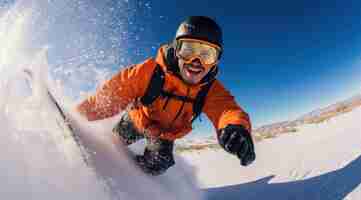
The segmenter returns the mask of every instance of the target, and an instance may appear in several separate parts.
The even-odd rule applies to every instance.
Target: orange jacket
[[[95,95],[91,96],[76,107],[80,113],[86,116],[89,121],[98,120],[113,116],[129,107],[129,115],[139,132],[151,136],[158,137],[168,140],[174,140],[182,137],[189,133],[192,129],[191,123],[193,104],[186,101],[178,118],[174,121],[175,115],[181,107],[183,102],[177,99],[171,98],[165,107],[165,98],[158,97],[150,106],[143,106],[138,101],[145,93],[157,63],[160,65],[165,74],[165,81],[163,89],[177,95],[195,98],[202,85],[191,85],[187,84],[177,76],[171,72],[167,70],[164,59],[164,50],[160,47],[157,57],[148,59],[142,63],[124,69],[107,81],[96,91]],[[242,125],[251,132],[251,123],[248,115],[242,108],[238,106],[233,97],[218,80],[215,80],[209,91],[204,104],[203,111],[211,121],[217,130],[225,127],[229,124]]]

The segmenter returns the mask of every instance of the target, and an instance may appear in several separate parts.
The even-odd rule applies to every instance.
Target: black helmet
[[[177,40],[181,38],[190,38],[203,40],[219,46],[223,50],[223,46],[222,31],[219,25],[212,19],[208,17],[202,16],[189,16],[185,21],[181,23],[176,33],[176,35],[175,39]]]

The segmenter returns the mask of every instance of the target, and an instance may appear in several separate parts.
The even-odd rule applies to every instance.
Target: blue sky
[[[334,5],[328,9],[326,4],[317,8],[313,3],[300,8],[298,4],[294,6],[281,4],[278,8],[270,5],[266,8],[271,10],[264,17],[256,12],[254,16],[239,16],[240,21],[246,19],[239,31],[239,36],[235,34],[229,35],[233,40],[228,42],[232,45],[227,58],[225,55],[224,64],[225,68],[230,65],[233,69],[231,74],[222,77],[236,93],[240,103],[244,102],[256,122],[260,124],[276,120],[282,120],[295,117],[302,113],[318,107],[327,105],[335,101],[346,97],[358,88],[360,91],[360,33],[360,15],[358,9],[348,8],[349,5]],[[242,74],[238,80],[240,88],[230,82],[230,77],[236,81],[236,74]],[[247,96],[242,96],[242,90],[247,92]]]
[[[213,17],[223,29],[224,35],[224,53],[221,61],[219,78],[232,92],[240,104],[251,116],[254,126],[282,120],[292,119],[316,108],[325,106],[335,102],[349,97],[361,91],[361,1],[335,1],[331,0],[319,1],[314,0],[294,1],[205,1],[201,0],[163,1],[111,1],[95,2],[89,0],[71,4],[72,9],[63,9],[69,6],[65,0],[63,7],[54,4],[49,7],[49,13],[57,13],[50,28],[49,40],[52,47],[49,53],[50,61],[57,60],[81,54],[81,48],[88,48],[87,43],[80,45],[74,38],[85,37],[94,38],[97,50],[116,53],[119,57],[118,61],[108,67],[115,71],[119,69],[119,65],[124,65],[140,62],[148,57],[154,56],[159,45],[172,40],[179,23],[186,17],[190,15],[205,15]],[[86,1],[87,7],[83,8]],[[93,20],[97,21],[94,26]]]
[[[152,33],[147,32],[144,36],[144,40],[153,40],[160,43],[164,41],[172,39],[175,30],[180,22],[188,15],[206,15],[214,17],[224,30],[225,49],[220,66],[221,72],[219,77],[237,98],[238,102],[250,113],[256,125],[278,120],[293,118],[320,106],[324,106],[349,96],[357,91],[361,91],[361,19],[361,1],[355,1],[240,1],[190,1],[185,0],[181,1],[152,2],[149,17],[144,17],[144,26],[150,27]]]

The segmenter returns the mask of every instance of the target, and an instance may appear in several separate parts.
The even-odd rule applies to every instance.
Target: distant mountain
[[[281,134],[297,132],[297,127],[307,124],[312,124],[321,123],[326,121],[336,116],[340,115],[344,113],[349,112],[358,107],[361,107],[361,93],[350,98],[340,102],[335,103],[326,107],[314,110],[293,120],[278,122],[262,126],[257,128],[253,130],[253,135],[256,141],[259,141],[263,139],[276,137]],[[177,151],[179,152],[191,150],[197,150],[205,148],[219,148],[216,138],[213,136],[207,138],[201,139],[189,139],[177,142]]]
[[[361,94],[357,95],[356,95],[351,98],[348,99],[341,102],[336,103],[321,109],[318,109],[309,113],[306,114],[298,118],[300,120],[310,119],[316,117],[318,117],[323,114],[342,110],[343,109],[348,107],[351,108],[356,107],[360,105],[361,98]]]
[[[306,124],[312,124],[321,123],[331,118],[342,114],[350,111],[356,108],[361,106],[361,93],[350,98],[345,100],[328,106],[324,108],[317,109],[306,114],[301,116],[294,120],[275,123],[263,126],[257,128],[253,131],[256,139],[260,139],[265,138],[274,137],[280,134],[292,132],[297,132],[297,127]]]

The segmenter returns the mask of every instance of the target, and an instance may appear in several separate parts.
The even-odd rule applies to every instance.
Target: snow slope
[[[221,150],[205,150],[197,152],[184,153],[183,157],[197,168],[197,176],[200,181],[208,199],[212,200],[219,199],[245,199],[249,200],[272,199],[307,199],[338,200],[342,199],[355,200],[361,199],[361,127],[360,123],[361,115],[361,107],[351,112],[331,119],[324,123],[304,126],[296,133],[283,135],[273,139],[265,140],[256,144],[257,159],[254,164],[246,168],[239,165],[236,158],[225,153]]]

